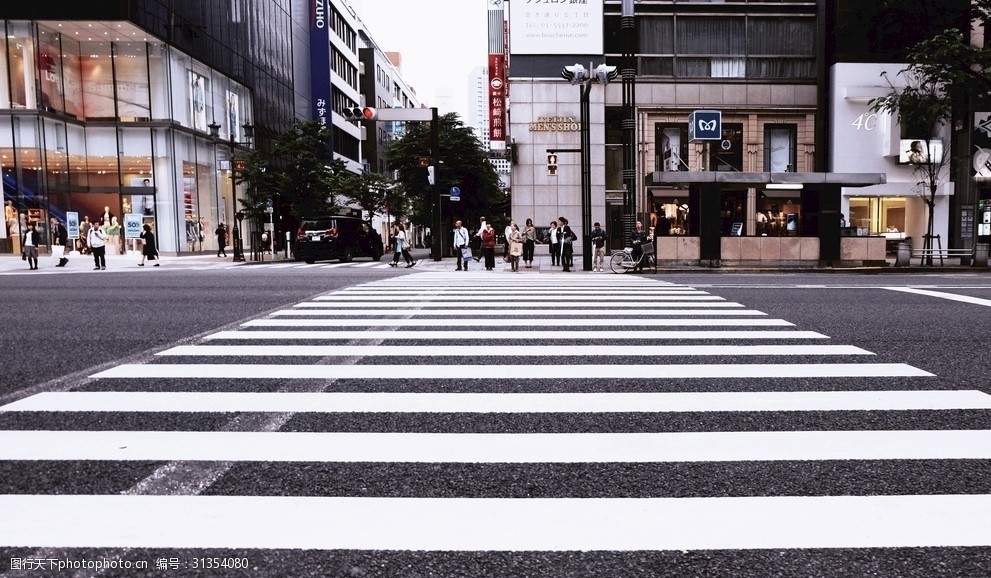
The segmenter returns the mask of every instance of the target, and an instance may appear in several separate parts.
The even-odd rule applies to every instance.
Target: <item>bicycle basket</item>
[[[645,243],[641,245],[642,252],[645,254],[653,254],[654,252],[654,245],[651,243]]]

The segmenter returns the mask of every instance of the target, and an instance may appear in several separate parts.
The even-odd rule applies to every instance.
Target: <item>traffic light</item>
[[[427,169],[427,179],[429,185],[435,185],[435,167],[432,165],[430,165],[426,167]]]
[[[584,66],[576,63],[575,65],[565,67],[562,71],[562,77],[567,80],[572,84],[575,85],[579,84],[588,79],[588,73]]]
[[[553,153],[549,153],[547,156],[547,174],[551,176],[556,176],[558,168],[557,165],[557,155]]]
[[[377,119],[377,113],[375,108],[367,107],[349,107],[351,108],[346,108],[342,111],[342,115],[346,120],[353,121],[369,121]]]

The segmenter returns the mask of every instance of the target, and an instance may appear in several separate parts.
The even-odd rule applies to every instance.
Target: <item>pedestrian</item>
[[[411,256],[408,252],[408,240],[406,234],[404,225],[400,223],[393,224],[394,252],[394,256],[390,266],[397,267],[401,256],[407,264],[406,267],[409,268],[415,264]]]
[[[87,238],[87,243],[93,256],[95,265],[94,270],[106,270],[106,244],[108,236],[105,230],[105,224],[101,222],[97,225],[91,226]]]
[[[527,218],[525,222],[525,226],[522,232],[523,251],[522,258],[525,268],[531,268],[533,262],[536,239],[536,230],[531,218]]]
[[[38,270],[38,248],[40,244],[41,237],[37,230],[34,222],[29,222],[26,229],[23,234],[21,242],[22,250],[22,260],[28,261],[30,270]]]
[[[147,223],[143,225],[143,229],[139,236],[143,240],[142,255],[141,262],[137,265],[144,266],[144,262],[147,256],[149,261],[156,261],[154,266],[158,267],[160,263],[157,247],[156,237],[152,229],[151,225]]]
[[[516,226],[515,221],[511,219],[508,225],[505,227],[503,237],[503,255],[504,261],[509,262],[511,261],[510,256],[510,238],[513,232],[514,227]]]
[[[457,257],[457,271],[468,271],[468,263],[471,258],[471,254],[469,244],[469,235],[467,229],[463,228],[462,221],[456,220],[453,232],[453,239],[452,243]]]
[[[643,229],[643,225],[641,221],[636,221],[635,229],[630,236],[630,242],[632,247],[632,251],[631,255],[636,264],[632,271],[638,273],[643,273],[643,244],[649,242],[646,232]]]
[[[574,266],[573,257],[573,241],[578,237],[570,227],[568,220],[563,217],[559,217],[558,221],[562,224],[558,231],[558,236],[561,254],[560,260],[564,272],[570,272]]]
[[[228,235],[225,224],[221,221],[215,231],[218,245],[218,250],[217,257],[227,257],[225,249],[227,243]]]
[[[605,257],[606,232],[601,227],[600,222],[594,222],[590,237],[593,251],[593,271],[597,269],[601,273],[603,270],[603,264]]]
[[[547,240],[549,247],[549,251],[551,256],[552,266],[556,266],[560,265],[560,245],[558,237],[558,225],[557,221],[551,221],[547,234]]]
[[[486,231],[487,225],[486,219],[483,215],[480,219],[480,224],[475,234],[474,245],[478,245],[479,253],[473,257],[476,262],[480,261],[481,257],[483,256],[483,252],[481,250],[482,243],[481,242],[483,233]]]
[[[68,260],[66,256],[66,247],[68,239],[68,235],[66,227],[56,218],[50,218],[52,230],[52,239],[53,255],[60,251],[59,261],[56,267],[63,267],[67,264]]]
[[[510,248],[509,257],[511,265],[511,270],[515,272],[519,272],[519,265],[523,251],[523,239],[522,234],[517,224],[513,221],[511,228],[509,239]]]
[[[482,254],[485,260],[485,268],[490,271],[495,269],[495,262],[496,232],[490,223],[485,222],[481,235],[482,245]]]
[[[88,245],[88,238],[92,225],[88,216],[84,216],[79,229],[81,247],[80,248],[80,253],[85,255],[90,253]]]

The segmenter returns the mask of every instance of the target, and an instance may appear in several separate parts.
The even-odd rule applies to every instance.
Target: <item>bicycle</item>
[[[652,243],[645,243],[641,245],[642,253],[638,259],[633,259],[633,247],[626,247],[621,251],[617,251],[612,254],[610,258],[610,268],[615,273],[625,273],[641,265],[642,261],[644,266],[654,267],[654,249]]]

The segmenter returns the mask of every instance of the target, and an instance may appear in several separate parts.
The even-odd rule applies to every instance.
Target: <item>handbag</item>
[[[523,244],[519,242],[511,242],[510,247],[510,256],[518,256],[522,255]]]
[[[52,245],[51,248],[51,256],[62,259],[64,255],[64,251],[65,247],[62,245]]]

